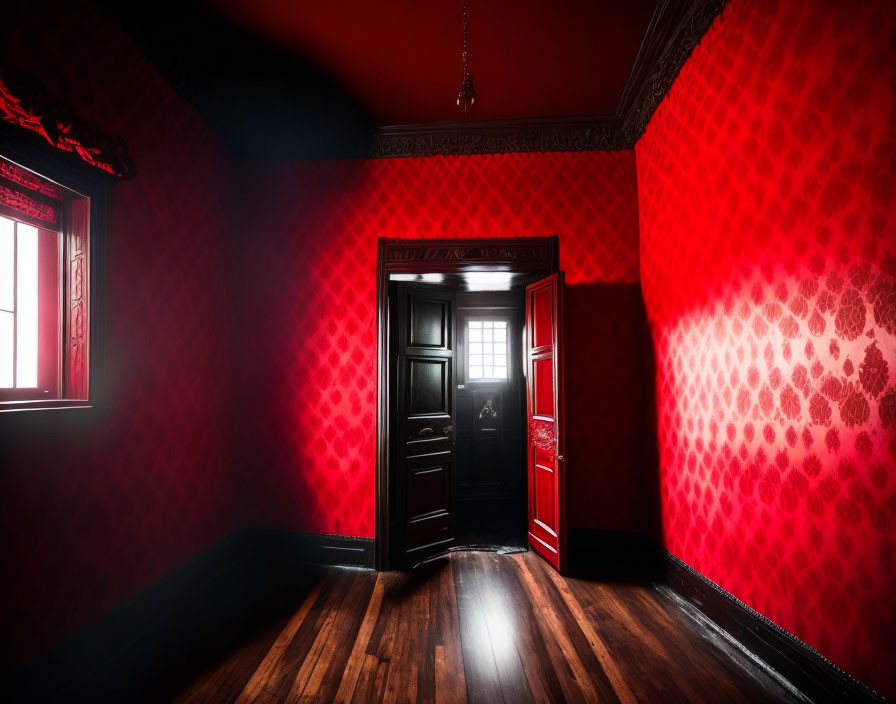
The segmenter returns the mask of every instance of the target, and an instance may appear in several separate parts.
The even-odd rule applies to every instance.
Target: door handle
[[[418,433],[419,437],[420,436],[431,434],[435,432],[434,431],[433,428],[429,427],[425,427],[421,429],[420,429]]]
[[[564,461],[565,459],[566,458],[562,455],[556,455],[555,459],[558,461]]]

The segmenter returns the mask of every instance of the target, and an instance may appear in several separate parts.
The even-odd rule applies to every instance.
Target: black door
[[[464,529],[478,523],[518,525],[520,536],[525,536],[525,467],[523,410],[525,406],[523,363],[521,357],[524,291],[501,292],[459,292],[457,298],[458,308],[456,378],[458,541],[465,540],[476,531]]]
[[[395,394],[393,486],[394,520],[391,531],[394,562],[397,566],[411,566],[452,546],[455,534],[455,422],[454,371],[456,302],[454,291],[442,286],[398,283],[393,285],[394,316],[391,322],[397,354],[391,362]]]

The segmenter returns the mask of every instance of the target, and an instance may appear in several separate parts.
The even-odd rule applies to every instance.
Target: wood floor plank
[[[489,639],[487,622],[476,589],[475,578],[471,570],[472,562],[475,558],[473,553],[463,552],[452,555],[451,566],[457,603],[464,668],[466,679],[467,698],[471,703],[503,701],[497,668]]]
[[[475,580],[476,590],[483,612],[504,701],[522,704],[534,702],[519,651],[515,634],[517,629],[517,615],[511,607],[511,602],[507,585],[508,574],[496,569],[488,569],[496,559],[504,560],[492,553],[479,553],[472,562],[473,573]]]
[[[378,657],[368,654],[364,654],[363,660],[358,679],[352,697],[352,704],[370,704],[381,701],[382,682],[377,680],[377,675],[381,668],[385,668],[387,664],[381,661]]]
[[[515,562],[495,556],[493,559],[485,562],[485,570],[498,572],[503,566],[503,571],[508,577],[503,584],[507,608],[516,616],[513,625],[513,637],[525,674],[533,700],[539,703],[559,701],[562,696],[562,691],[553,668],[545,653],[545,646],[537,627],[531,603],[524,593],[520,583]]]
[[[438,624],[435,617],[432,594],[438,585],[434,573],[430,578],[417,585],[412,595],[412,609],[410,635],[408,643],[408,652],[413,664],[411,675],[413,679],[412,687],[416,695],[414,701],[424,704],[434,704],[435,700],[435,642],[438,635]]]
[[[693,686],[687,678],[681,676],[681,670],[667,648],[655,634],[649,622],[645,623],[629,610],[625,602],[619,599],[618,593],[634,589],[644,589],[641,585],[622,584],[605,584],[570,580],[569,585],[571,591],[582,603],[586,603],[589,592],[594,598],[593,607],[586,612],[593,621],[608,623],[613,637],[610,646],[617,654],[617,660],[626,680],[640,701],[698,702],[704,702],[703,693]],[[686,651],[679,651],[678,658]]]
[[[694,652],[691,661],[710,682],[721,700],[738,704],[748,704],[765,699],[766,694],[755,678],[749,676],[740,668],[731,668],[731,656],[720,648],[704,647],[707,641],[714,639],[715,633],[698,635],[693,623],[670,601],[651,588],[637,591],[628,595],[629,601],[634,601],[633,609],[645,615],[649,613],[655,624],[661,641],[671,642],[675,640],[680,648]]]
[[[230,655],[216,666],[212,671],[203,673],[171,700],[172,704],[232,704],[239,696],[253,675],[258,669],[284,629],[291,619],[291,615],[286,615],[268,624],[252,635]]]
[[[466,701],[466,680],[463,662],[456,595],[450,565],[437,572],[437,586],[432,593],[433,603],[431,610],[435,613],[438,625],[434,648],[435,699],[437,704],[449,704]]]
[[[304,666],[307,671],[306,662],[310,656],[313,664],[319,656],[319,649],[315,649],[322,628],[328,623],[332,623],[332,613],[334,606],[342,602],[352,585],[352,574],[344,570],[333,570],[331,581],[323,585],[320,596],[284,652],[281,661],[281,666],[276,680],[271,681],[265,689],[278,704],[286,702],[295,688],[297,680],[301,681],[299,675]]]
[[[584,665],[573,644],[568,630],[560,615],[550,602],[550,598],[533,574],[533,570],[539,570],[541,566],[527,558],[532,555],[528,553],[523,555],[515,556],[522,582],[533,602],[541,607],[538,611],[560,648],[560,662],[556,653],[551,653],[555,667],[562,670],[565,664],[572,673],[572,683],[562,677],[561,684],[565,681],[564,692],[568,700],[595,702],[601,700]]]
[[[584,612],[581,605],[572,593],[567,580],[551,569],[548,574],[560,594],[588,640],[597,659],[607,676],[619,700],[624,704],[637,704],[637,700],[627,684],[621,671],[606,645],[596,632],[589,618]]]
[[[351,637],[357,633],[376,581],[368,572],[351,575],[348,590],[339,602],[331,602],[326,619],[296,677],[287,700],[288,704],[305,704],[318,701],[332,701],[335,696],[346,662],[350,655]]]
[[[690,617],[678,603],[648,584],[601,581],[560,576],[534,553],[509,556],[490,553],[458,552],[408,573],[330,569],[310,577],[301,590],[309,590],[292,616],[285,616],[256,641],[249,638],[217,666],[196,677],[171,701],[273,704],[307,702],[453,704],[457,702],[598,702],[634,704],[689,702],[746,704],[779,702],[793,704],[794,698],[744,657],[737,654]]]
[[[347,666],[334,700],[335,704],[347,704],[352,701],[362,668],[366,660],[365,656],[372,632],[379,615],[383,592],[383,581],[381,575],[378,575],[359,630],[354,642]]]
[[[282,669],[282,660],[284,653],[298,630],[304,622],[309,612],[317,601],[327,580],[321,580],[309,594],[283,630],[258,668],[237,699],[237,704],[250,704],[257,701],[270,682],[278,677]]]
[[[350,658],[353,645],[352,639],[360,629],[366,609],[376,584],[376,576],[369,572],[361,571],[354,575],[352,589],[338,606],[338,614],[331,640],[322,654],[308,684],[303,692],[300,702],[333,701]]]
[[[408,646],[410,623],[409,615],[410,609],[410,599],[409,592],[395,592],[392,601],[392,620],[389,651],[387,655],[389,666],[385,674],[386,678],[382,701],[386,704],[394,704],[404,699],[408,694],[409,667]],[[406,584],[412,588],[413,580],[407,580]]]

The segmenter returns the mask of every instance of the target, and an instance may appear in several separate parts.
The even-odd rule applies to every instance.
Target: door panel
[[[394,289],[396,369],[394,471],[395,482],[392,534],[394,565],[411,566],[431,555],[441,552],[453,543],[455,528],[455,404],[454,400],[455,296],[452,290],[438,286],[395,284]]]
[[[411,520],[430,514],[447,512],[445,486],[447,472],[444,466],[427,467],[409,471],[408,495],[408,513]]]
[[[552,345],[553,336],[553,288],[541,288],[532,293],[533,323],[531,330],[531,347],[536,348]]]
[[[563,271],[526,287],[527,428],[528,526],[529,542],[533,549],[547,559],[553,566],[562,571],[566,570],[565,471],[565,443],[563,401],[563,328],[562,323]]]
[[[451,391],[448,385],[450,374],[450,360],[425,358],[407,358],[408,394],[408,416],[418,416],[445,415],[450,413],[450,407],[449,400]]]
[[[532,366],[533,399],[532,408],[533,415],[541,416],[546,420],[553,421],[555,401],[554,392],[554,366],[552,357],[547,357],[534,360]]]
[[[447,335],[450,331],[449,323],[451,307],[449,302],[438,299],[429,299],[422,296],[413,296],[409,301],[408,330],[408,344],[413,347],[424,347],[448,349],[449,345],[449,339]]]

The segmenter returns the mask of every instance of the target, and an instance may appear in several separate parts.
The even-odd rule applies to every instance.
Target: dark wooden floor
[[[793,698],[745,657],[691,619],[671,597],[648,584],[562,578],[533,553],[510,555],[461,551],[408,574],[333,568],[320,572],[297,597],[302,600],[293,613],[257,631],[215,667],[204,671],[170,700],[177,702],[430,702],[724,702],[728,703],[791,702]]]

